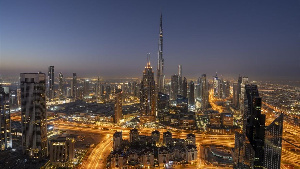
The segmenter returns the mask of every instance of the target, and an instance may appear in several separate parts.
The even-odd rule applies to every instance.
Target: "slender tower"
[[[162,20],[162,15],[161,13],[160,20],[159,36],[158,53],[158,59],[157,76],[157,82],[158,92],[160,92],[164,93],[164,86],[165,78],[164,71],[164,67],[163,50],[163,37]]]

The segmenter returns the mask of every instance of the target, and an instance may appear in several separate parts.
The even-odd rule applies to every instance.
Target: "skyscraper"
[[[157,88],[158,92],[160,92],[164,93],[164,86],[165,80],[164,67],[163,50],[163,36],[162,19],[162,15],[161,13],[160,20],[159,35],[158,52],[158,59],[157,76]]]
[[[159,117],[157,117],[160,121],[164,121],[163,120],[164,115],[168,113],[169,111],[169,95],[163,94],[165,93],[158,92],[157,107],[157,113],[158,111],[157,116]]]
[[[266,127],[265,134],[265,147],[264,166],[265,168],[280,169],[281,155],[282,140],[283,124],[283,115],[281,112],[280,116],[275,119],[270,125]]]
[[[140,99],[141,109],[142,115],[147,116],[155,116],[156,114],[156,107],[155,92],[155,88],[154,73],[150,64],[150,54],[148,54],[147,57],[147,64],[144,71],[143,72],[143,77],[141,83],[141,87],[140,92],[141,90]]]
[[[83,89],[84,87],[83,91],[84,97],[89,96],[89,81],[87,78],[84,82],[84,86]]]
[[[192,80],[189,84],[189,98],[188,99],[189,105],[195,105],[194,90],[194,83]]]
[[[259,97],[258,90],[256,85],[246,85],[245,87],[246,93],[245,93],[247,98],[245,102],[245,112],[243,116],[244,123],[243,127],[247,137],[251,145],[254,150],[254,157],[253,164],[254,168],[263,168],[264,154],[264,149],[265,127],[265,118],[266,118],[264,114],[261,114],[261,97]]]
[[[115,123],[119,123],[119,122],[122,118],[122,91],[121,89],[117,89],[115,99],[114,112],[115,110],[115,117],[114,119]]]
[[[216,75],[213,79],[213,87],[214,97],[219,97],[219,80],[216,72]]]
[[[71,83],[71,97],[74,99],[78,98],[77,97],[77,77],[76,73],[73,73],[73,77]]]
[[[11,127],[10,110],[10,106],[9,87],[2,87],[0,84],[0,150],[4,150],[8,148],[12,148],[12,144]]]
[[[49,66],[48,73],[48,86],[47,84],[48,90],[48,97],[49,101],[53,101],[54,97],[54,66]]]
[[[28,155],[32,158],[39,158],[47,156],[47,134],[46,111],[45,90],[46,86],[45,85],[46,77],[44,73],[21,73],[20,76],[21,100],[22,128],[22,141],[23,153]]]
[[[182,84],[182,96],[187,98],[187,79],[184,77]]]
[[[235,168],[263,168],[264,164],[265,150],[265,115],[261,113],[261,97],[259,97],[258,89],[256,85],[246,85],[244,91],[245,98],[244,103],[244,113],[242,117],[243,123],[242,134],[236,133],[236,143],[234,153]]]
[[[208,102],[209,104],[208,99],[209,95],[208,92],[208,85],[206,77],[206,74],[202,74],[201,78],[200,79],[200,90],[201,104],[201,108],[202,110],[206,110],[208,107]]]
[[[238,108],[239,98],[239,92],[238,94],[239,90],[239,89],[238,85],[239,87],[238,83],[234,82],[236,83],[233,83],[233,104],[235,108]]]
[[[58,77],[59,79],[59,89],[58,90],[59,94],[59,98],[63,98],[64,96],[64,87],[63,76],[62,72],[60,72]]]
[[[178,75],[172,75],[171,78],[171,85],[170,98],[171,100],[175,100],[177,99],[178,91],[178,87],[179,89],[178,84]]]
[[[95,91],[96,101],[99,102],[101,94],[101,87],[100,82],[100,78],[99,75],[95,86]]]
[[[178,94],[181,95],[182,95],[182,89],[183,91],[182,87],[183,89],[182,82],[182,65],[178,65]]]

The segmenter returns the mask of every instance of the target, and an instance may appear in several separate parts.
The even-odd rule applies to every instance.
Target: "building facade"
[[[22,125],[22,141],[23,153],[26,154],[32,158],[39,158],[47,156],[47,125],[46,118],[47,120],[46,111],[46,106],[45,93],[46,85],[45,87],[46,77],[44,73],[21,73],[20,76],[21,100],[21,111],[22,119],[21,117]]]

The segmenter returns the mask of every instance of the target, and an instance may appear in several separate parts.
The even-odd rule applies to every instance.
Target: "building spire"
[[[150,53],[147,53],[147,68],[151,68],[150,59]]]

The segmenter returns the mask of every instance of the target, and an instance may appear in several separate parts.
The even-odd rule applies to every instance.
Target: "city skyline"
[[[298,76],[297,70],[300,66],[299,31],[300,5],[299,1],[290,1],[289,3],[269,1],[259,2],[240,2],[236,1],[224,2],[219,1],[211,2],[176,2],[165,1],[141,2],[135,1],[130,3],[119,1],[119,3],[90,1],[85,3],[80,3],[76,1],[68,2],[48,1],[43,3],[36,1],[24,2],[20,1],[15,3],[1,2],[0,19],[1,26],[0,76],[17,76],[22,72],[47,72],[48,65],[54,65],[57,72],[62,72],[69,78],[73,72],[77,72],[80,77],[139,77],[146,59],[146,53],[151,52],[151,62],[156,65],[157,61],[159,26],[160,13],[163,13],[165,75],[167,80],[177,72],[177,66],[182,64],[183,76],[196,78],[205,72],[210,78],[216,71],[221,75],[235,77],[239,74],[249,76],[256,80],[264,79],[269,80],[297,80]],[[155,77],[157,67],[155,66]]]

